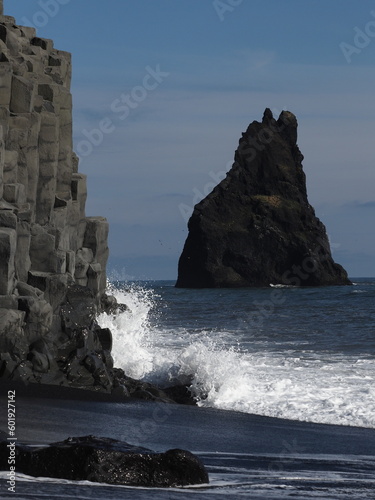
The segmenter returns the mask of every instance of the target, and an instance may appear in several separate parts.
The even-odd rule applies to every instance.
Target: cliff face
[[[240,139],[233,166],[223,181],[204,199],[196,205],[188,224],[189,232],[179,263],[177,287],[230,287],[267,286],[274,284],[301,286],[336,285],[350,284],[345,270],[333,261],[325,228],[315,213],[307,198],[305,175],[302,168],[303,157],[297,145],[297,121],[294,114],[284,111],[276,121],[268,108],[261,123],[254,121]]]
[[[111,364],[109,332],[104,332],[94,325],[94,317],[110,300],[105,296],[108,223],[103,217],[85,217],[86,187],[86,176],[78,172],[78,160],[72,149],[72,97],[70,92],[71,68],[71,54],[54,49],[52,40],[37,37],[34,29],[16,25],[12,17],[0,15],[0,353],[0,376],[34,381],[110,388],[112,382],[109,371]]]

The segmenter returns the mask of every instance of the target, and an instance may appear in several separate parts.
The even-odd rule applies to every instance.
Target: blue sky
[[[375,145],[375,2],[365,0],[198,0],[8,0],[4,0],[5,13],[16,18],[17,23],[37,26],[39,36],[54,39],[56,48],[73,53],[74,143],[81,158],[80,171],[88,175],[89,194],[86,214],[106,216],[110,223],[110,270],[113,277],[143,279],[175,279],[177,274],[177,262],[187,235],[187,219],[195,203],[208,193],[230,167],[241,134],[252,120],[261,120],[264,109],[269,106],[277,115],[284,108],[296,114],[299,125],[299,145],[305,157],[304,165],[310,202],[327,228],[335,260],[343,265],[351,276],[375,276]]]

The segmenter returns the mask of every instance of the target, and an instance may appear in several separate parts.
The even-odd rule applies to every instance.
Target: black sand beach
[[[234,498],[284,498],[285,491],[294,492],[293,498],[337,498],[344,498],[352,490],[356,490],[356,498],[369,498],[375,482],[375,430],[362,428],[308,423],[219,410],[133,400],[128,402],[104,401],[91,393],[86,393],[83,399],[78,392],[51,387],[45,388],[37,396],[32,386],[29,396],[16,391],[16,435],[18,442],[41,444],[59,441],[72,436],[94,435],[114,438],[160,451],[178,447],[188,449],[199,455],[209,471],[211,483],[204,491],[208,498],[221,498],[227,489],[237,489]],[[25,482],[25,476],[17,480],[18,494],[27,487],[29,492],[34,491],[33,496],[9,496],[9,498],[45,498],[39,495],[42,481],[43,489],[53,488],[53,498],[61,498],[59,492],[67,498],[66,488],[87,491],[87,486],[59,480],[42,480]],[[111,494],[105,498],[147,498],[143,489],[107,487]],[[177,496],[168,496],[172,492],[152,490],[154,498],[184,498],[189,490],[173,490]],[[6,433],[7,423],[5,410],[7,394],[3,385],[0,403],[3,410],[0,416],[1,429]],[[90,498],[103,497],[103,492],[99,487],[91,486]],[[205,498],[201,489],[194,489],[196,498]],[[3,472],[1,483],[6,480]],[[77,498],[88,498],[84,495]]]

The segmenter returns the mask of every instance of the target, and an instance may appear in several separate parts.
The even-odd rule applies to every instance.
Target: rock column
[[[179,263],[177,287],[198,288],[231,287],[263,287],[272,285],[303,286],[344,285],[350,284],[346,271],[333,260],[325,227],[315,214],[314,208],[308,202],[305,173],[302,164],[303,156],[297,144],[297,119],[291,112],[283,111],[278,119],[274,118],[270,109],[266,109],[261,122],[253,121],[242,135],[235,153],[234,163],[227,175],[203,200],[196,205],[188,224],[189,231]]]
[[[100,342],[100,329],[93,328],[95,317],[105,301],[106,276],[108,223],[104,217],[85,217],[86,192],[86,176],[78,172],[78,160],[72,149],[72,97],[70,92],[71,72],[71,54],[54,48],[52,40],[38,37],[34,28],[16,25],[14,18],[3,15],[3,0],[0,4],[0,353],[0,376],[19,378],[35,382],[51,382],[51,376],[60,384],[109,388],[111,384],[109,372],[111,361],[109,353],[103,355]],[[85,314],[77,312],[83,303],[86,308]],[[78,369],[73,373],[70,369],[76,362]]]

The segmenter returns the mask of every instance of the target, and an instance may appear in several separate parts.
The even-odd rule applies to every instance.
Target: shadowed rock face
[[[16,471],[36,477],[50,477],[74,480],[88,480],[94,482],[122,485],[150,487],[173,487],[209,483],[208,475],[203,465],[197,457],[188,451],[177,449],[169,450],[164,453],[155,453],[148,449],[132,446],[126,443],[107,438],[97,438],[93,436],[88,436],[77,438],[70,438],[62,442],[52,444],[46,447],[38,448],[14,444]],[[9,470],[8,460],[10,451],[8,441],[0,443],[0,470]]]
[[[305,176],[302,166],[303,156],[297,145],[297,119],[292,113],[284,111],[276,121],[270,110],[266,109],[261,123],[254,120],[240,139],[233,166],[225,178],[209,195],[196,205],[188,224],[189,232],[179,263],[177,287],[235,287],[268,286],[273,283],[297,286],[341,285],[350,284],[345,270],[333,261],[325,227],[315,215],[314,209],[308,202]]]

